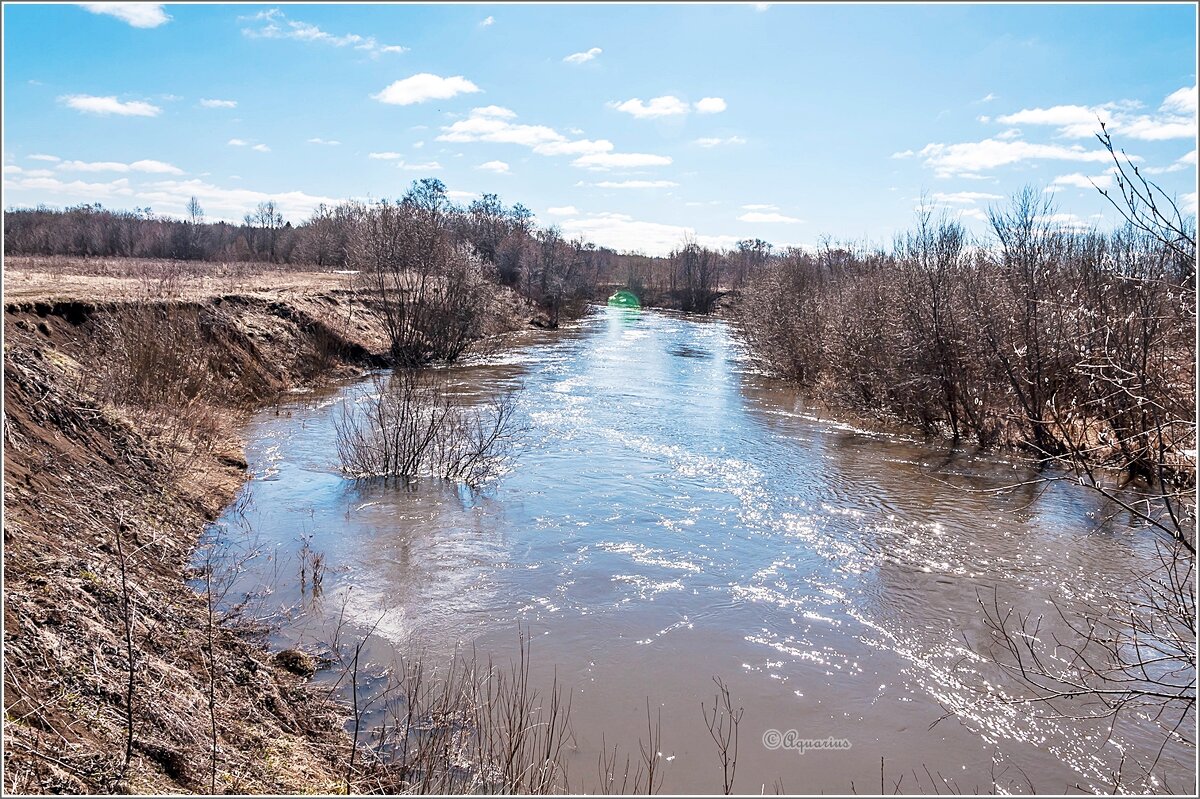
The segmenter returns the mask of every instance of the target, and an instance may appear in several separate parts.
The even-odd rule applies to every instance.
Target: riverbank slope
[[[169,298],[149,298],[155,287],[140,278],[90,275],[59,276],[7,268],[5,274],[4,355],[4,790],[12,792],[223,792],[252,793],[331,792],[343,786],[350,747],[339,708],[273,659],[256,641],[262,624],[250,615],[223,617],[210,626],[208,595],[192,563],[204,525],[233,500],[247,475],[238,430],[249,412],[290,390],[381,364],[388,340],[347,274],[237,275],[235,279],[193,279],[172,284]],[[526,321],[511,314],[497,324],[520,325]]]

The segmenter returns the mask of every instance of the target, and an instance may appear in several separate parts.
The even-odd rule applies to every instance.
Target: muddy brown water
[[[806,407],[791,388],[752,369],[726,323],[600,307],[569,329],[517,333],[497,356],[481,356],[445,372],[454,389],[481,401],[512,391],[524,432],[509,472],[477,491],[428,479],[407,487],[347,480],[338,472],[334,426],[342,408],[373,390],[368,379],[295,399],[259,413],[247,429],[247,456],[254,478],[214,529],[253,557],[242,563],[236,591],[265,591],[258,612],[290,609],[274,643],[319,649],[343,612],[360,629],[375,628],[369,655],[379,665],[397,651],[439,660],[465,646],[503,662],[517,651],[518,627],[531,637],[534,682],[548,687],[553,676],[570,688],[574,737],[570,768],[585,791],[603,738],[634,751],[645,733],[647,701],[661,715],[663,791],[720,793],[721,771],[700,711],[720,676],[742,708],[736,792],[879,792],[881,757],[886,790],[934,792],[1108,790],[1121,759],[1151,761],[1163,740],[1154,723],[1133,717],[1109,734],[1105,723],[1052,718],[1038,708],[995,701],[988,692],[1020,690],[986,658],[989,638],[979,597],[1040,615],[1099,601],[1154,565],[1153,537],[1099,507],[1095,495],[1067,483],[995,491],[1039,476],[1017,460],[973,454],[944,444],[857,429]],[[1170,743],[1159,758],[1157,780],[1130,787],[1179,790],[1195,782],[1194,749]],[[303,598],[296,573],[303,541],[327,558],[321,599]],[[849,748],[801,753],[762,745],[768,730],[849,741]]]

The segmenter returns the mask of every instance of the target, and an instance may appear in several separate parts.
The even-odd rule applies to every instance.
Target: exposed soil
[[[306,669],[289,668],[262,647],[253,625],[227,621],[209,635],[207,598],[194,587],[193,553],[204,528],[233,498],[246,476],[239,431],[247,413],[294,387],[361,372],[388,348],[383,333],[355,291],[352,274],[240,275],[236,290],[204,277],[175,282],[169,299],[147,298],[149,281],[137,278],[14,270],[5,270],[4,359],[4,788],[6,792],[209,792],[212,760],[211,721],[217,720],[216,791],[239,793],[331,792],[342,788],[351,743],[343,731],[344,710],[305,683]],[[499,326],[525,325],[519,303]],[[130,703],[133,741],[126,765]],[[210,661],[215,699],[210,716]],[[131,691],[129,643],[133,649]]]

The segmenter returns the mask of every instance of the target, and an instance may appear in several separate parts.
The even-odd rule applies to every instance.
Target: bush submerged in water
[[[448,391],[444,381],[424,370],[400,369],[387,376],[375,376],[374,392],[357,403],[344,405],[341,417],[335,421],[338,452],[344,473],[355,478],[414,478],[430,475],[475,486],[501,472],[510,454],[511,442],[518,429],[513,423],[514,405],[510,397],[501,397],[490,405],[475,407]]]

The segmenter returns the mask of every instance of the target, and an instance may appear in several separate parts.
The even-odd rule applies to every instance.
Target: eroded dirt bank
[[[196,578],[190,562],[205,524],[232,500],[246,475],[238,431],[246,413],[292,388],[359,372],[387,348],[382,332],[344,275],[298,287],[242,286],[235,293],[190,292],[173,299],[134,299],[138,291],[71,285],[68,292],[8,291],[4,319],[4,790],[11,792],[209,792],[212,779],[214,725],[217,792],[330,792],[342,787],[350,750],[339,708],[280,665],[254,639],[254,625],[229,623],[210,631],[207,599],[187,581]],[[6,272],[7,288],[38,284]]]

